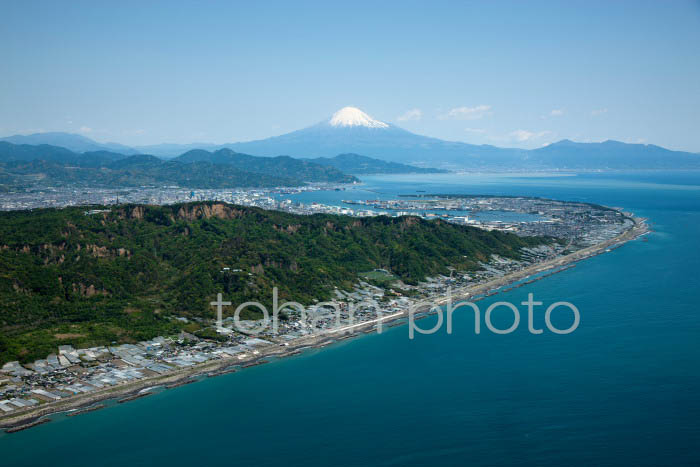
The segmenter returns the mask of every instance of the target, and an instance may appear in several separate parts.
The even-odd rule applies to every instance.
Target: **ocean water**
[[[0,436],[0,464],[69,466],[108,465],[456,465],[700,465],[700,444],[700,173],[640,173],[566,176],[492,175],[380,176],[364,178],[366,185],[353,191],[302,194],[317,201],[368,198],[417,192],[531,195],[620,206],[650,219],[652,234],[584,262],[569,270],[478,303],[482,309],[498,299],[519,303],[531,293],[546,305],[564,299],[580,309],[581,325],[569,335],[529,334],[523,321],[514,334],[474,333],[473,314],[455,312],[452,335],[443,330],[409,340],[406,325],[294,357],[200,382],[72,418],[63,418],[16,434]],[[505,312],[494,319],[505,327],[513,320]],[[572,320],[563,313],[556,323],[565,328]],[[435,317],[419,322],[424,329],[435,323]],[[542,324],[541,310],[535,321]]]

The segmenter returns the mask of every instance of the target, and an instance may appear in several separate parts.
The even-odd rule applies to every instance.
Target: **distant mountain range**
[[[0,142],[0,192],[38,184],[57,186],[93,186],[120,187],[154,185],[173,185],[191,188],[213,188],[299,186],[307,182],[325,182],[346,183],[358,180],[334,168],[288,157],[265,158],[233,153],[229,148],[210,153],[202,150],[192,151],[172,160],[164,160],[151,155],[126,155],[104,151],[88,152],[80,154],[61,147],[46,145],[31,146]]]
[[[171,160],[182,163],[206,162],[214,164],[229,166],[241,170],[248,170],[269,175],[276,175],[283,174],[307,181],[338,182],[348,182],[355,181],[354,177],[346,175],[335,167],[318,164],[309,160],[297,159],[287,156],[265,157],[258,157],[235,152],[228,148],[224,148],[213,152],[198,149],[189,151]]]
[[[338,182],[342,183],[355,181],[354,174],[401,173],[440,173],[444,170],[420,168],[371,158],[355,154],[342,154],[333,158],[297,159],[288,156],[260,157],[235,152],[231,149],[225,148],[211,152],[201,149],[191,150],[175,158],[164,160],[151,155],[140,154],[131,156],[103,150],[78,153],[65,148],[45,144],[37,145],[19,145],[0,141],[0,183],[4,188],[31,185],[37,182],[56,185],[135,186],[163,184],[202,188],[275,186],[296,186],[308,182]]]
[[[564,140],[539,149],[529,150],[452,142],[414,134],[391,124],[375,120],[360,110],[352,107],[342,109],[327,120],[307,128],[267,139],[225,145],[235,150],[262,156],[282,153],[300,157],[312,157],[341,153],[358,153],[390,161],[421,166],[464,169],[512,170],[517,169],[537,170],[566,169],[572,170],[611,169],[700,169],[700,154],[668,150],[654,145],[629,144],[613,141],[598,143],[576,143]]]
[[[103,165],[115,160],[127,157],[127,155],[119,153],[102,150],[83,152],[78,152],[62,147],[45,144],[34,145],[24,144],[14,144],[0,140],[0,162],[41,160],[55,162],[65,164],[72,164],[87,167],[89,166],[96,167]]]
[[[260,140],[219,145],[200,143],[182,145],[164,144],[131,148],[112,143],[100,144],[82,136],[59,133],[47,133],[4,138],[7,142],[58,145],[76,152],[97,151],[118,152],[122,154],[147,153],[162,157],[173,157],[196,148],[214,152],[223,149],[257,156],[276,157],[282,154],[298,158],[323,158],[315,161],[324,165],[341,166],[343,161],[329,162],[324,158],[336,154],[360,154],[385,161],[420,167],[431,167],[459,169],[514,170],[567,170],[700,169],[700,154],[666,149],[658,146],[607,141],[600,143],[579,143],[563,140],[538,149],[529,150],[452,142],[415,134],[388,123],[376,120],[355,107],[347,107],[340,110],[328,119],[312,126],[282,135]]]
[[[133,155],[139,153],[139,151],[131,147],[116,143],[99,143],[93,140],[83,136],[75,134],[58,132],[47,132],[27,135],[17,135],[1,138],[0,141],[11,143],[18,145],[48,145],[62,147],[78,153],[100,151],[105,151],[114,152],[126,155]]]
[[[563,140],[544,147],[529,151],[524,156],[521,162],[536,164],[542,167],[556,167],[572,169],[605,168],[619,169],[700,169],[700,154],[669,150],[655,145],[645,144],[631,144],[610,140],[599,143],[579,143],[568,140]]]

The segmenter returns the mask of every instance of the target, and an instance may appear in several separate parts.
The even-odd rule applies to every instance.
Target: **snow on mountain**
[[[383,122],[374,119],[361,110],[355,107],[348,106],[341,109],[335,113],[334,113],[329,122],[330,125],[334,127],[343,127],[362,126],[372,128],[387,128],[390,126]]]

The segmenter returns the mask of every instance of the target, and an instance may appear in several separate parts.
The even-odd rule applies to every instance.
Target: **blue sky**
[[[220,143],[256,139],[288,132],[321,121],[345,105],[357,106],[379,120],[392,122],[414,132],[445,139],[504,146],[535,147],[564,138],[585,141],[616,139],[700,152],[700,1],[518,2],[182,2],[173,0],[166,2],[0,2],[0,135],[46,131],[78,132],[97,140],[137,144],[202,141]]]

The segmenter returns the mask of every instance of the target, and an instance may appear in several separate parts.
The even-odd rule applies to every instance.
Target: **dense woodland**
[[[516,235],[409,217],[386,217],[360,218],[326,215],[303,216],[213,202],[159,206],[126,205],[111,207],[48,209],[0,213],[0,362],[18,359],[25,362],[44,357],[63,342],[79,346],[135,341],[177,331],[186,325],[172,317],[213,318],[213,309],[208,304],[218,291],[235,304],[253,300],[270,303],[272,287],[278,287],[282,299],[308,303],[329,298],[334,287],[350,289],[363,272],[385,267],[405,282],[414,284],[434,274],[448,273],[448,266],[468,271],[493,254],[516,258],[521,247],[551,241],[543,238],[521,238]],[[87,214],[89,209],[102,209],[106,212]]]

